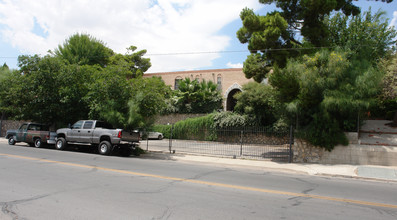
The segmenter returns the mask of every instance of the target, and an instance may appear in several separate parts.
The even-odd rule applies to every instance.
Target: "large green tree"
[[[394,120],[393,126],[397,127],[397,54],[394,54],[390,59],[384,60],[382,65],[385,70],[386,74],[384,75],[383,82],[382,92],[379,97],[377,105],[375,109],[386,115],[386,118]]]
[[[370,65],[377,64],[382,58],[386,58],[394,52],[395,48],[397,33],[395,29],[389,26],[388,21],[385,17],[385,12],[379,11],[373,14],[370,10],[353,17],[351,16],[347,16],[341,13],[336,13],[335,15],[326,17],[324,24],[327,29],[329,34],[327,40],[330,47],[339,47],[350,52],[351,59],[368,61]]]
[[[360,8],[354,5],[353,0],[258,0],[264,4],[269,4],[274,3],[279,9],[279,11],[273,11],[263,16],[254,13],[252,9],[244,8],[240,14],[243,25],[237,32],[237,36],[241,43],[248,43],[248,48],[251,52],[244,64],[244,72],[248,78],[253,78],[260,83],[266,76],[272,66],[277,65],[281,67],[285,66],[288,58],[299,56],[306,53],[311,53],[313,48],[329,46],[329,39],[330,33],[328,27],[324,21],[331,12],[338,11],[342,11],[344,15],[348,16],[352,15],[355,16],[360,13]],[[389,3],[393,0],[381,0],[385,2]]]
[[[19,56],[19,62],[20,70],[13,73],[0,83],[7,88],[1,91],[3,107],[6,112],[9,112],[11,117],[18,119],[31,120],[49,124],[66,124],[85,116],[88,112],[87,103],[82,102],[82,97],[84,97],[87,91],[86,85],[90,82],[89,74],[85,68],[74,65],[68,65],[61,58],[49,56],[41,57],[36,55],[32,56]]]
[[[148,98],[148,93],[158,91],[162,86],[154,80],[133,82],[130,78],[140,78],[151,66],[149,58],[143,58],[146,52],[145,50],[137,51],[135,46],[128,47],[126,55],[114,54],[103,42],[85,34],[75,34],[68,39],[51,54],[43,57],[38,55],[28,56],[22,56],[18,58],[19,71],[12,72],[5,67],[0,67],[0,94],[2,98],[0,104],[0,110],[12,117],[18,119],[31,120],[59,126],[64,126],[82,118],[103,119],[121,126],[128,125],[129,115],[131,109],[128,103],[136,100],[137,94],[145,94],[143,101],[148,102],[153,101],[157,103],[155,97],[164,97],[163,91]],[[148,113],[143,106],[141,112]],[[164,98],[159,99],[164,103]],[[161,111],[161,106],[156,111]]]
[[[151,66],[150,59],[142,57],[148,52],[145,50],[136,51],[137,47],[131,46],[127,49],[127,53],[123,55],[121,54],[115,54],[114,56],[110,57],[109,64],[106,69],[111,69],[111,71],[120,75],[124,76],[128,78],[136,78],[142,76]]]
[[[4,64],[0,69],[0,107],[1,119],[5,119],[3,118],[8,114],[13,112],[13,106],[10,106],[7,97],[11,88],[13,84],[18,83],[12,80],[14,79],[12,78],[20,76],[14,71],[10,70],[6,64]]]
[[[132,87],[131,83],[125,76],[114,73],[111,69],[103,68],[98,68],[100,69],[91,75],[92,79],[92,83],[89,84],[89,90],[87,94],[83,99],[87,102],[89,107],[89,111],[88,118],[105,120],[117,126],[122,125],[127,119],[126,115],[128,112],[128,107],[127,102],[131,99],[132,95]]]
[[[64,43],[56,48],[54,52],[55,55],[61,57],[66,60],[71,64],[86,65],[93,65],[97,64],[103,67],[107,65],[111,56],[115,54],[113,51],[105,45],[105,43],[87,34],[81,34],[77,33],[68,38]]]
[[[166,106],[166,100],[170,98],[172,92],[170,87],[165,84],[163,80],[159,77],[144,78],[140,77],[132,80],[133,91],[133,95],[128,103],[129,111],[128,117],[126,121],[126,127],[134,127],[147,128],[154,124],[155,119],[163,110]]]
[[[343,133],[344,129],[355,128],[358,113],[366,111],[375,101],[381,87],[381,83],[383,72],[378,70],[376,67],[371,67],[362,72],[356,69],[353,62],[348,59],[348,53],[341,51],[332,51],[324,50],[310,56],[306,55],[300,59],[288,62],[285,68],[275,68],[269,79],[270,84],[279,92],[279,99],[284,105],[287,111],[290,113],[289,118],[298,121],[297,125],[301,131],[301,136],[316,145],[325,147],[326,149],[330,150],[337,144],[347,143]]]

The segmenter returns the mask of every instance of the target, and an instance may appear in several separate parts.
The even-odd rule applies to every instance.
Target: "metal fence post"
[[[243,130],[241,130],[240,143],[240,156],[242,156],[243,144]]]
[[[173,123],[171,126],[171,129],[169,141],[169,151],[171,155],[172,152],[172,143],[173,129]]]
[[[289,143],[290,141],[289,146],[289,163],[292,163],[293,158],[292,145],[294,140],[293,139],[293,127],[291,123],[290,128],[290,139]]]
[[[147,134],[146,129],[144,129],[144,134],[146,135],[147,141],[147,149],[146,149],[148,152],[148,147],[149,143],[148,132]]]

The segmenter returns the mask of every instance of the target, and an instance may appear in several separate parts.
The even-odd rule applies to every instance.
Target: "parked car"
[[[155,139],[162,140],[164,137],[162,133],[160,132],[141,132],[140,134],[143,140],[144,139]]]
[[[55,140],[56,134],[55,132],[50,132],[48,126],[38,123],[24,123],[16,130],[7,130],[6,135],[7,140],[8,138],[8,144],[11,145],[15,145],[15,143],[22,142],[28,143],[31,146],[35,146],[33,147],[39,148],[45,145],[46,144],[55,144]]]
[[[63,150],[69,145],[82,145],[94,147],[97,147],[100,154],[104,155],[108,155],[114,150],[119,150],[122,155],[127,156],[131,155],[134,149],[139,145],[140,135],[138,131],[128,131],[121,129],[114,129],[112,125],[108,123],[102,121],[94,120],[80,120],[74,124],[69,128],[64,128],[56,130],[57,135],[55,148],[59,150]]]
[[[148,134],[148,138],[151,139],[155,139],[162,140],[163,138],[163,134],[159,132],[149,132]]]

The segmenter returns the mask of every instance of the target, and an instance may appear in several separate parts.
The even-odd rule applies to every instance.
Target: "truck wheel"
[[[10,136],[8,139],[8,144],[11,145],[15,145],[16,142],[13,136]]]
[[[102,143],[101,141],[98,147],[98,150],[101,155],[109,155],[111,151],[111,146],[112,146],[110,142],[106,141],[102,141]]]
[[[58,138],[56,142],[55,147],[57,150],[64,150],[66,148],[67,144],[65,139],[61,137],[59,138]]]
[[[36,138],[34,141],[34,147],[38,148],[42,147],[43,144],[42,143],[40,138]]]

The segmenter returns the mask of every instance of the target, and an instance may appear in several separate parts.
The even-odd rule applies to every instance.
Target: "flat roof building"
[[[199,70],[172,72],[147,73],[142,76],[146,78],[149,77],[158,76],[162,78],[166,85],[170,85],[172,89],[177,89],[179,81],[186,78],[191,78],[189,79],[194,80],[203,81],[201,80],[211,81],[217,84],[219,90],[221,90],[224,101],[223,104],[224,110],[231,111],[233,110],[236,103],[236,101],[233,97],[235,94],[242,91],[242,85],[255,80],[251,79],[247,79],[244,74],[242,68],[232,68],[230,69],[221,69]]]

